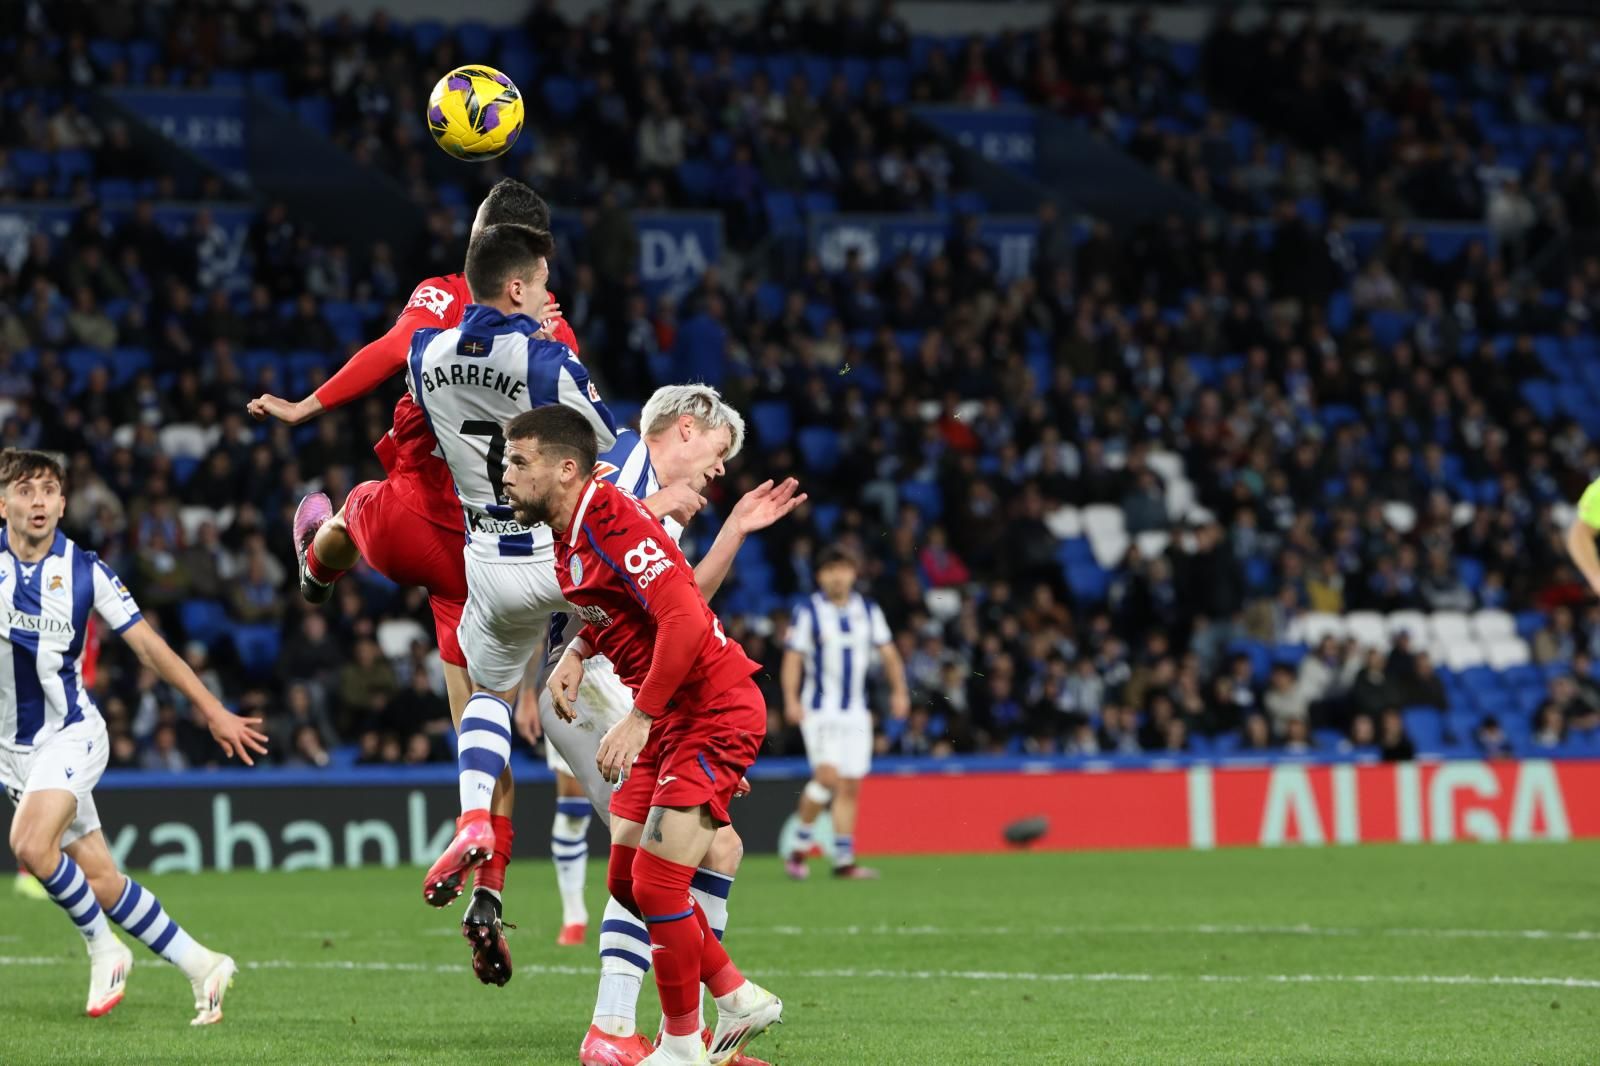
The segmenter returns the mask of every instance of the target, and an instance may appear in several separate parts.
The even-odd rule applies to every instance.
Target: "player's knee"
[[[729,876],[736,875],[744,853],[742,839],[731,825],[723,828],[715,834],[703,865],[712,871]]]
[[[837,783],[837,779],[833,781],[823,781],[819,776],[806,781],[802,794],[809,800],[820,807],[826,807],[834,801],[834,789],[829,785]]]
[[[848,778],[838,778],[834,787],[835,795],[850,800],[856,799],[860,790],[860,779]]]
[[[813,772],[812,780],[823,788],[832,791],[838,783],[839,777],[836,767],[823,765],[815,768]]]
[[[13,821],[9,836],[10,847],[16,858],[31,872],[41,879],[49,878],[59,861],[59,847],[57,842],[50,839],[47,833],[37,826],[20,818]]]
[[[641,912],[635,898],[632,867],[637,849],[614,844],[608,861],[607,878],[607,888],[613,899],[636,915]]]

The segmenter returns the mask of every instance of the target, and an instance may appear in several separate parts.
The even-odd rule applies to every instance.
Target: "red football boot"
[[[425,900],[434,907],[446,907],[459,896],[467,874],[493,854],[494,834],[487,811],[472,811],[460,816],[457,821],[457,832],[443,853],[429,869],[424,879],[423,892]]]
[[[638,1033],[628,1037],[611,1036],[592,1024],[580,1050],[579,1066],[636,1066],[652,1053],[655,1049],[649,1039]]]
[[[557,946],[581,946],[585,942],[586,934],[586,924],[582,923],[565,924],[560,929],[556,942]]]

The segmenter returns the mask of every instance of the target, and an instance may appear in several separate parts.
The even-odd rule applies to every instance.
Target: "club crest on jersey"
[[[569,567],[569,572],[571,581],[574,586],[581,585],[583,580],[583,568],[580,556],[574,555],[570,558]]]
[[[423,285],[416,290],[407,304],[407,308],[423,308],[440,318],[444,318],[448,309],[456,298],[450,293],[432,285]]]
[[[588,396],[591,401],[597,403],[601,402],[601,397],[592,379],[588,385]]]
[[[51,577],[46,590],[53,593],[60,593],[64,591],[64,580],[62,576],[58,574]]]

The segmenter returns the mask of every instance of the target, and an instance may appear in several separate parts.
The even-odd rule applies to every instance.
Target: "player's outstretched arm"
[[[183,694],[201,714],[214,738],[229,757],[237,756],[247,765],[254,765],[250,753],[267,754],[267,738],[260,730],[262,718],[235,716],[207,689],[188,665],[147,622],[140,619],[121,633],[142,663]]]
[[[748,536],[772,525],[790,513],[807,500],[807,494],[798,493],[798,481],[792,477],[778,484],[768,480],[743,496],[733,508],[713,544],[695,568],[696,583],[708,601],[713,598],[730,571],[737,553]]]
[[[291,426],[298,426],[320,415],[326,409],[315,394],[296,401],[289,401],[271,394],[263,394],[247,403],[247,412],[258,421],[274,418]]]

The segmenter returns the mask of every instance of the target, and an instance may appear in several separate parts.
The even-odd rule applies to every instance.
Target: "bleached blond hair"
[[[640,417],[640,431],[647,439],[665,431],[687,414],[708,431],[726,426],[730,428],[730,447],[723,460],[731,460],[741,451],[745,436],[745,424],[742,415],[724,401],[717,389],[706,384],[686,384],[661,387],[655,391],[643,407]]]

